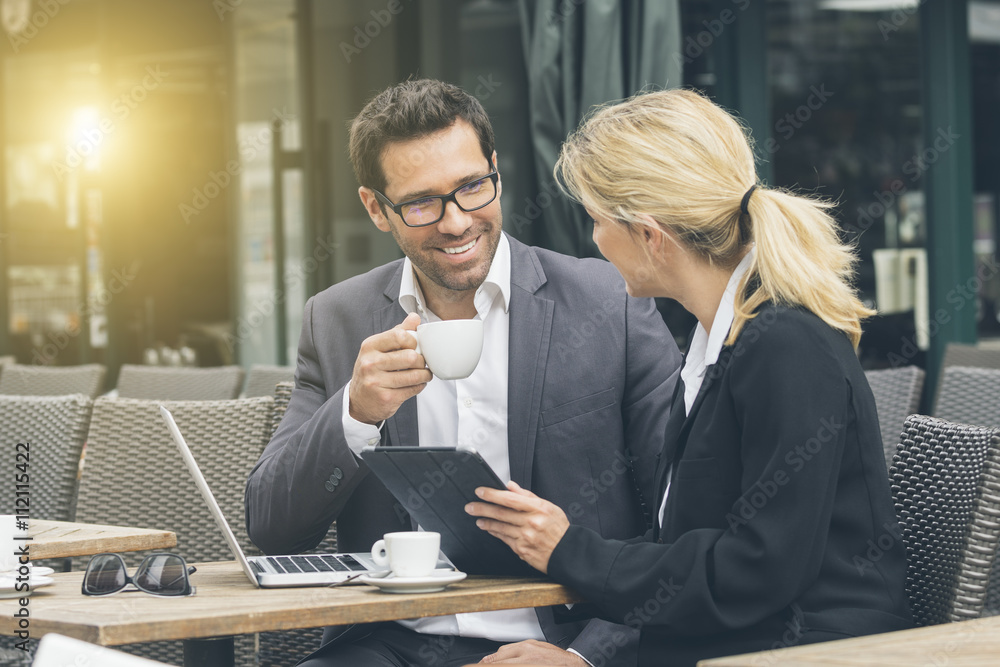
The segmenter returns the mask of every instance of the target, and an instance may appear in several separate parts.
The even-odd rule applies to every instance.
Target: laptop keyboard
[[[267,557],[267,561],[279,572],[290,573],[307,572],[360,571],[367,571],[366,567],[348,554],[324,554],[320,555],[288,556],[279,556]]]

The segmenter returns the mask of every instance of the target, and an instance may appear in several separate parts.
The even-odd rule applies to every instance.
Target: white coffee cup
[[[21,563],[19,554],[23,553],[21,548],[31,543],[23,539],[15,539],[27,537],[27,528],[18,528],[18,520],[16,515],[0,515],[0,572],[8,572],[17,570],[23,565],[27,565],[30,569],[30,563],[26,564]],[[25,525],[28,519],[23,519]]]
[[[376,541],[371,550],[372,559],[379,566],[388,566],[394,576],[402,578],[428,577],[434,570],[437,564],[440,547],[440,534],[432,531],[409,531],[385,534],[383,539]]]
[[[483,340],[483,321],[476,319],[460,319],[434,322],[419,325],[416,331],[408,330],[417,339],[417,352],[423,356],[428,367],[435,376],[444,380],[463,379],[472,374],[477,366],[482,352]]]

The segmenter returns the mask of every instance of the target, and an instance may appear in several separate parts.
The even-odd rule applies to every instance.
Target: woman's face
[[[634,297],[668,296],[662,292],[657,271],[653,266],[651,250],[641,226],[636,226],[633,232],[623,224],[599,216],[591,215],[594,224],[593,238],[604,257],[613,264],[625,280],[628,294]]]

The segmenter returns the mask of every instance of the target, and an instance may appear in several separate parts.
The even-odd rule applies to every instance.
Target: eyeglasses
[[[393,210],[408,227],[420,227],[435,224],[443,218],[446,206],[449,201],[454,202],[463,212],[471,212],[482,208],[493,202],[497,198],[499,173],[495,169],[487,175],[469,182],[460,186],[447,195],[429,195],[397,204],[395,204],[379,191],[372,189],[378,199]]]
[[[143,559],[136,571],[134,578],[128,576],[125,563],[120,555],[112,553],[94,555],[88,564],[82,583],[82,594],[92,596],[104,596],[116,593],[124,589],[130,582],[139,590],[152,595],[174,597],[194,595],[195,589],[190,583],[188,575],[196,571],[196,568],[188,566],[182,557],[167,553],[152,554]]]

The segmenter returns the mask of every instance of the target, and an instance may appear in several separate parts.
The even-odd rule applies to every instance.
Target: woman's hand
[[[568,519],[561,508],[510,482],[506,491],[482,487],[476,488],[476,493],[484,502],[469,503],[465,508],[466,512],[474,516],[483,517],[477,521],[477,526],[506,543],[520,558],[539,571],[546,574],[551,554],[569,527]]]

